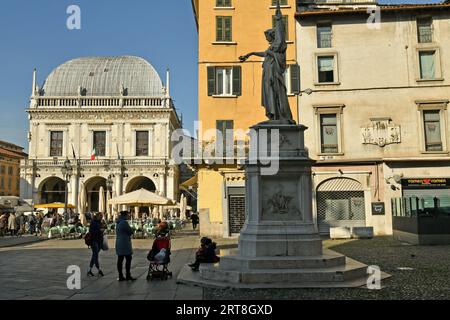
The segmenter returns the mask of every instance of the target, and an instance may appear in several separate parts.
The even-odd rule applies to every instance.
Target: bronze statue
[[[278,1],[275,18],[276,23],[275,28],[265,31],[266,38],[270,45],[267,51],[261,52],[252,52],[239,58],[241,62],[245,62],[250,56],[264,57],[263,67],[262,88],[262,105],[266,110],[266,115],[270,121],[286,122],[292,124],[296,122],[293,119],[288,100],[284,74],[287,68],[286,61],[286,52],[287,48],[285,27],[283,22],[281,10],[279,1]]]

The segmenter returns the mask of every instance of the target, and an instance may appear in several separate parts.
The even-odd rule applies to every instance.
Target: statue
[[[266,115],[269,119],[269,122],[274,121],[292,124],[296,124],[293,119],[288,100],[284,74],[287,68],[286,61],[286,52],[287,48],[286,39],[286,32],[283,20],[279,1],[278,0],[275,18],[276,23],[275,28],[265,31],[266,38],[270,45],[267,51],[261,52],[252,52],[239,58],[242,63],[252,56],[264,57],[263,67],[262,88],[262,105],[266,110]]]

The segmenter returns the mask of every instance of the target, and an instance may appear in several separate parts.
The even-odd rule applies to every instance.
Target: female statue
[[[286,53],[287,47],[286,40],[286,32],[279,3],[278,2],[275,18],[276,23],[275,28],[265,31],[266,38],[270,45],[267,51],[261,52],[252,52],[239,58],[242,63],[252,56],[264,57],[262,83],[262,105],[266,110],[266,116],[271,120],[277,120],[289,123],[296,123],[293,119],[288,100],[284,74],[286,70]]]

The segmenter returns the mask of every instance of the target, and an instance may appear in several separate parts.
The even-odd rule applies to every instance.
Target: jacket
[[[131,237],[133,235],[133,231],[125,218],[122,216],[117,220],[116,231],[116,245],[115,243],[116,251],[117,256],[123,256],[132,255],[133,253]]]

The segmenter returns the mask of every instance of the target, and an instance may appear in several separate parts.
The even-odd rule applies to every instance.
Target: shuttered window
[[[293,65],[288,65],[288,67],[286,70],[285,75],[285,79],[287,94],[293,94],[298,95],[300,92],[300,68],[298,64],[291,64]]]
[[[208,67],[207,71],[208,77],[208,96],[240,96],[242,91],[242,79],[241,81],[242,74],[240,65],[233,67]]]
[[[216,0],[216,7],[231,7],[232,3],[231,5],[231,0]]]
[[[219,42],[231,42],[232,40],[232,17],[230,16],[217,16],[216,19],[216,41]]]
[[[281,6],[282,5],[287,5],[287,0],[279,0]],[[272,0],[272,6],[276,6],[277,4],[277,0]]]
[[[286,40],[289,40],[288,17],[289,16],[283,15],[282,18],[283,23],[285,28]],[[275,16],[272,16],[272,27],[275,28],[276,24]]]
[[[332,29],[331,24],[321,24],[317,25],[317,47],[320,48],[328,48],[332,46],[331,42],[332,38]]]
[[[216,156],[223,156],[227,154],[227,150],[233,150],[234,144],[233,132],[234,126],[234,120],[216,120],[216,127],[217,133],[221,135],[221,137],[217,137],[217,142],[222,142],[217,144],[216,145]]]
[[[417,24],[418,40],[419,43],[428,43],[432,42],[432,34],[433,36],[432,27],[432,19],[430,18],[422,18],[417,20]]]

